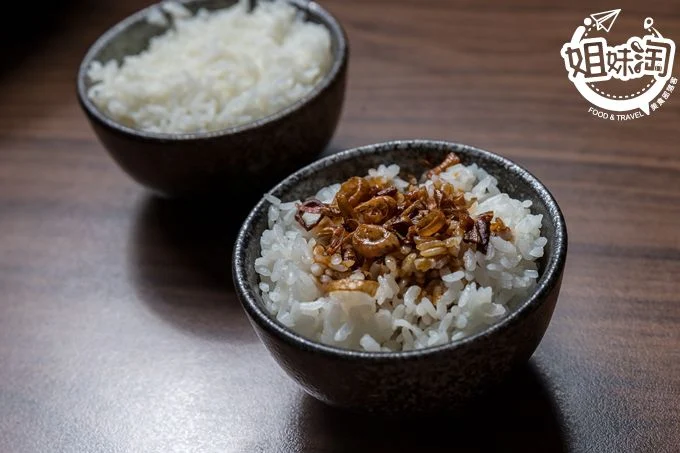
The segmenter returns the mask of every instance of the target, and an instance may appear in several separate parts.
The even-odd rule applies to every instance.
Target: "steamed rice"
[[[539,275],[536,260],[542,256],[547,240],[540,235],[542,216],[530,213],[531,202],[517,200],[499,191],[496,179],[474,164],[467,166],[456,163],[437,176],[465,193],[465,199],[471,202],[470,214],[475,215],[490,211],[513,231],[508,241],[499,236],[491,236],[486,254],[469,249],[465,251],[460,269],[444,268],[438,271],[445,290],[436,300],[420,296],[424,289],[416,284],[401,288],[389,263],[385,264],[389,271],[378,277],[378,288],[374,296],[356,291],[339,291],[324,294],[318,278],[324,274],[314,257],[315,238],[294,219],[300,200],[284,202],[271,195],[265,195],[270,204],[268,213],[269,227],[261,236],[261,256],[255,261],[255,268],[260,276],[260,290],[267,309],[281,323],[302,335],[326,344],[364,351],[397,351],[417,349],[444,344],[476,333],[506,316],[517,301],[526,296],[536,284]],[[368,174],[386,178],[399,189],[409,184],[399,177],[400,168],[396,165],[380,166]],[[314,197],[325,203],[331,203],[341,184],[334,184],[320,190]],[[362,279],[360,274],[349,278]]]
[[[89,98],[107,115],[126,126],[150,132],[181,133],[212,131],[248,123],[275,113],[295,103],[312,90],[329,70],[331,63],[331,40],[329,31],[322,25],[306,22],[299,16],[295,7],[282,1],[260,1],[252,12],[247,11],[247,1],[241,0],[236,6],[212,12],[202,9],[194,16],[179,2],[164,2],[148,11],[147,22],[161,27],[172,21],[173,27],[164,34],[151,39],[148,49],[137,55],[125,57],[121,64],[113,60],[106,62],[93,61],[87,73],[93,84],[88,93]]]

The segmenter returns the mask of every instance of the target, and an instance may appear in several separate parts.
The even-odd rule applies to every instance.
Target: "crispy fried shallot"
[[[428,179],[434,175],[438,175],[444,171],[448,168],[461,162],[459,158],[455,153],[449,153],[445,158],[443,162],[438,165],[427,172],[426,175]]]
[[[448,168],[461,162],[457,155],[451,153],[438,165],[425,173],[429,185],[418,185],[414,177],[405,189],[400,190],[389,180],[380,176],[353,177],[342,183],[338,192],[330,203],[324,203],[316,199],[310,199],[297,206],[296,220],[316,238],[317,244],[314,248],[314,260],[324,271],[318,275],[325,293],[336,291],[359,291],[374,296],[379,286],[377,278],[386,273],[393,273],[400,285],[418,284],[424,289],[420,297],[429,296],[433,303],[446,291],[440,280],[440,269],[454,271],[461,268],[465,251],[471,249],[487,254],[491,234],[507,239],[512,239],[512,231],[490,211],[474,216],[468,212],[475,200],[467,200],[464,193],[438,176]],[[308,225],[302,215],[306,213],[317,214],[320,218]]]
[[[401,244],[397,236],[382,226],[362,224],[354,231],[352,238],[352,244],[357,252],[365,258],[374,258],[383,256],[398,249]]]
[[[490,237],[490,223],[494,213],[489,211],[481,214],[475,219],[473,227],[465,233],[462,240],[472,243],[477,244],[477,249],[483,253],[487,253],[488,244]]]
[[[332,280],[325,285],[326,292],[341,291],[360,291],[370,295],[374,296],[379,286],[378,282],[370,280],[363,280],[342,279],[338,280]]]

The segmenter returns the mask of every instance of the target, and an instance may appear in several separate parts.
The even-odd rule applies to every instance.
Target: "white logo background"
[[[673,90],[677,80],[671,77],[675,51],[675,43],[671,40],[663,37],[659,31],[653,27],[654,22],[652,18],[646,18],[642,26],[647,33],[644,37],[633,36],[624,44],[612,47],[608,46],[605,38],[586,38],[593,29],[609,33],[621,10],[619,9],[592,14],[584,19],[583,24],[576,28],[570,41],[563,45],[561,52],[569,78],[583,97],[596,107],[613,112],[628,112],[640,110],[649,115],[650,109],[655,110],[663,104]],[[651,76],[653,80],[643,88],[624,95],[610,95],[594,86],[596,82],[611,80],[613,78],[625,81],[644,77]]]

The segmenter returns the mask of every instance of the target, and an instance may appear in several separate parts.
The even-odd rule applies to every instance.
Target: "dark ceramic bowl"
[[[139,183],[160,194],[171,196],[203,195],[234,191],[254,193],[261,193],[283,177],[311,161],[326,147],[336,128],[343,105],[348,59],[348,43],[342,27],[334,17],[315,2],[302,0],[287,0],[302,12],[306,20],[323,25],[329,30],[331,37],[332,65],[329,71],[318,85],[302,99],[284,110],[259,120],[243,125],[212,132],[177,134],[143,132],[121,125],[101,112],[86,95],[91,83],[86,73],[91,61],[121,60],[127,55],[138,54],[147,47],[150,39],[165,32],[169,28],[148,23],[146,19],[149,9],[159,7],[154,5],[130,16],[110,29],[93,44],[82,61],[77,78],[77,92],[79,101],[97,136],[120,167]],[[194,12],[201,8],[215,10],[233,5],[238,0],[188,0],[181,3]]]
[[[473,336],[444,345],[415,351],[387,353],[381,352],[360,352],[324,345],[300,336],[279,323],[266,310],[258,288],[259,278],[254,269],[254,261],[260,254],[260,236],[267,227],[267,202],[263,199],[253,209],[241,229],[235,245],[233,261],[233,277],[240,300],[256,332],[281,367],[311,395],[332,405],[398,414],[446,408],[457,409],[469,402],[471,398],[504,379],[512,369],[528,360],[538,345],[548,326],[558,297],[567,250],[567,233],[564,219],[555,200],[543,184],[523,168],[498,155],[468,146],[445,142],[416,140],[392,142],[361,147],[324,158],[291,175],[271,190],[271,194],[285,201],[307,198],[321,188],[357,175],[363,175],[380,164],[397,163],[403,171],[418,175],[426,169],[424,161],[439,162],[450,152],[456,152],[465,164],[476,163],[498,179],[500,189],[519,199],[533,201],[532,212],[543,215],[542,234],[548,239],[544,256],[539,262],[540,277],[535,291],[502,321]]]

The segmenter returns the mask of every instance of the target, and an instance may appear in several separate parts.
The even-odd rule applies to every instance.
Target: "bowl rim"
[[[317,97],[337,79],[348,60],[349,48],[348,38],[344,29],[336,17],[316,2],[311,0],[283,0],[301,11],[308,17],[313,17],[330,32],[331,42],[337,42],[338,50],[333,58],[331,67],[313,89],[291,105],[270,115],[239,125],[213,131],[181,133],[150,132],[136,129],[121,124],[101,111],[91,100],[88,95],[85,81],[87,77],[88,67],[102,48],[136,22],[144,21],[151,10],[158,9],[165,0],[161,0],[126,17],[111,27],[96,39],[86,52],[78,68],[76,86],[77,97],[86,112],[108,127],[128,135],[149,140],[168,141],[182,141],[210,139],[250,131],[275,122],[297,111]],[[201,3],[205,0],[173,0],[184,5]],[[239,0],[234,0],[232,5],[212,10],[224,9],[237,4]]]
[[[555,253],[547,263],[535,289],[517,308],[500,321],[473,335],[442,345],[407,351],[375,352],[352,350],[324,344],[300,335],[276,321],[263,306],[256,301],[256,291],[259,297],[259,288],[252,289],[248,284],[245,260],[245,253],[248,243],[259,238],[247,239],[260,212],[264,215],[269,204],[264,195],[247,216],[238,234],[233,251],[232,268],[232,275],[239,300],[252,321],[281,340],[297,348],[301,348],[310,352],[345,359],[365,359],[376,362],[423,357],[462,348],[480,339],[506,329],[519,322],[522,317],[536,310],[547,296],[560,281],[566,260],[568,237],[564,217],[553,195],[536,177],[523,167],[500,155],[472,146],[454,142],[436,140],[414,139],[389,141],[362,146],[343,151],[320,159],[293,173],[267,192],[268,195],[295,184],[297,179],[342,162],[359,158],[364,155],[407,147],[425,149],[437,149],[443,146],[453,151],[462,151],[496,161],[509,171],[519,176],[545,203],[555,226],[555,235],[548,241],[554,245]]]

